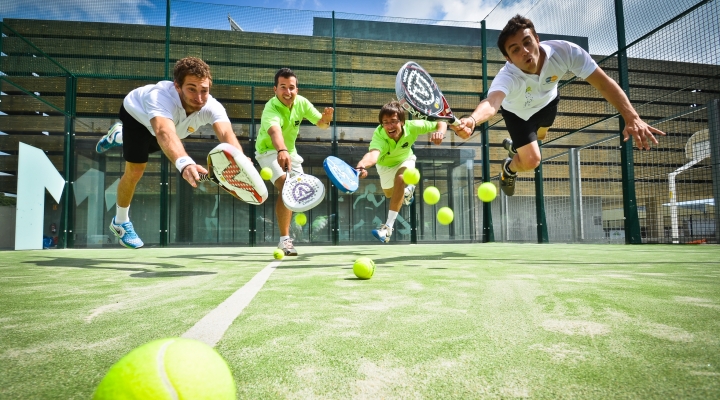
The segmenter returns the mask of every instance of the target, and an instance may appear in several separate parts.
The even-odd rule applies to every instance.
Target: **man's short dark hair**
[[[383,117],[387,116],[391,116],[396,113],[398,120],[404,123],[406,118],[404,109],[401,104],[397,101],[391,101],[383,106],[380,111],[378,118],[381,125]]]
[[[505,44],[508,39],[513,35],[518,32],[526,29],[530,29],[532,31],[533,35],[537,35],[534,25],[530,19],[524,17],[517,13],[515,16],[511,18],[501,32],[498,38],[497,45],[500,50],[505,57],[508,57],[508,54],[505,48]]]
[[[275,75],[274,80],[274,86],[278,86],[279,78],[282,77],[288,79],[291,77],[295,77],[297,82],[297,77],[293,71],[291,69],[287,68],[280,68]]]
[[[174,81],[181,87],[184,83],[185,77],[188,75],[193,75],[201,79],[208,78],[212,85],[212,78],[209,66],[201,59],[194,57],[186,57],[177,61],[174,67],[173,76]]]

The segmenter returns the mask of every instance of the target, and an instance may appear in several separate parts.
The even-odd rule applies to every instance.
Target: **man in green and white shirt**
[[[303,158],[296,151],[295,144],[299,131],[300,124],[304,118],[322,129],[328,128],[333,118],[334,109],[327,106],[321,114],[310,101],[298,94],[297,77],[293,71],[287,68],[281,68],[275,75],[273,89],[276,95],[266,103],[261,119],[261,125],[256,144],[256,158],[262,169],[268,166],[272,171],[271,181],[281,194],[286,178],[285,171],[303,172],[302,167]],[[284,251],[285,255],[296,256],[297,252],[289,235],[292,211],[286,208],[281,196],[278,196],[275,208],[279,231],[281,236],[278,247]]]
[[[415,186],[405,184],[403,174],[407,168],[415,168],[416,157],[413,153],[412,147],[419,135],[431,133],[431,141],[435,144],[440,144],[444,138],[447,127],[445,122],[437,122],[422,120],[405,121],[405,113],[400,103],[393,101],[383,106],[379,114],[380,125],[375,129],[368,151],[357,165],[356,169],[360,170],[360,179],[368,176],[366,169],[375,165],[381,180],[381,186],[385,195],[389,200],[389,209],[387,222],[371,232],[381,243],[388,243],[391,237],[395,220],[403,203],[408,205],[412,203]]]

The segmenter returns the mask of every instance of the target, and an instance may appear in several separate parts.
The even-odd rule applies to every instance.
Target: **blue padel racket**
[[[350,194],[355,192],[359,186],[359,172],[337,157],[329,156],[324,160],[323,165],[325,171],[332,183],[342,192]]]
[[[460,122],[454,115],[444,96],[431,76],[419,65],[413,61],[409,61],[401,67],[396,77],[396,95],[403,108],[416,118],[436,121],[437,120],[446,121],[457,126]]]

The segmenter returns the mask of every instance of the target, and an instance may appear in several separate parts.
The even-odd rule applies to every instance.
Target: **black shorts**
[[[156,137],[149,132],[148,128],[139,122],[131,115],[127,111],[123,105],[120,110],[120,119],[123,124],[123,158],[127,161],[133,163],[147,163],[149,158],[149,154],[162,150],[157,141]]]
[[[517,149],[533,142],[537,140],[537,132],[539,128],[551,127],[557,114],[557,106],[560,99],[559,95],[539,111],[533,115],[526,121],[519,117],[515,114],[501,108],[501,113],[503,117],[508,131],[513,142],[513,147]]]

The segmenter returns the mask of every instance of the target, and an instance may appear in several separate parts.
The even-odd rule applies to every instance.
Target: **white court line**
[[[185,338],[195,339],[214,347],[224,334],[231,324],[239,315],[242,311],[252,300],[262,287],[272,273],[282,261],[274,261],[268,265],[243,286],[235,292],[216,308],[209,313],[181,336]]]

